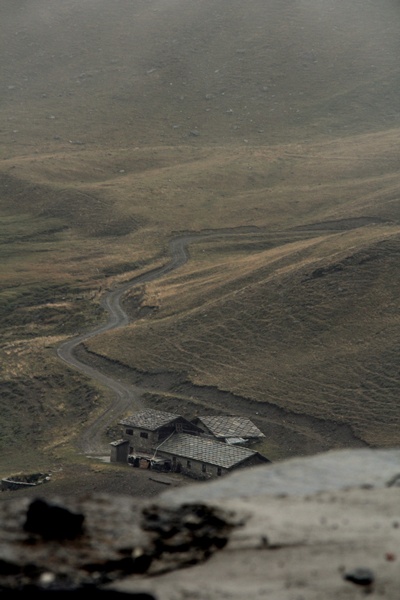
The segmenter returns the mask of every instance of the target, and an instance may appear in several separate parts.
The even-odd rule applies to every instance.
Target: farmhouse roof
[[[251,420],[246,417],[236,416],[204,416],[198,418],[199,423],[204,425],[217,438],[233,438],[237,437],[246,439],[251,438],[256,438],[265,437],[265,435],[253,424]]]
[[[160,451],[169,453],[183,458],[195,460],[229,469],[236,465],[253,456],[257,455],[261,456],[256,452],[246,448],[228,445],[224,443],[208,438],[181,433],[178,433],[169,438],[158,447]]]
[[[149,430],[150,431],[154,431],[168,424],[181,417],[177,414],[154,410],[152,408],[144,411],[134,414],[120,421],[120,424]]]

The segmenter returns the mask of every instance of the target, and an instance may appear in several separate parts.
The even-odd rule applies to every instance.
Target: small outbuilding
[[[122,439],[113,441],[110,445],[111,447],[110,462],[127,462],[128,452],[129,441]]]

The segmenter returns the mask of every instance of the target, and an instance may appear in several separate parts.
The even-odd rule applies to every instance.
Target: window
[[[191,469],[191,461],[189,460],[187,460],[187,468],[190,469]]]
[[[176,423],[176,430],[177,432],[181,432],[183,431],[183,427],[182,423],[178,423],[180,422]]]
[[[126,429],[126,434],[131,436],[132,434],[133,436],[133,429]]]
[[[140,432],[140,437],[143,438],[147,439],[148,437],[148,433],[146,432]]]
[[[222,474],[222,469],[221,467],[217,467],[217,476],[221,476]]]
[[[204,463],[202,463],[202,472],[205,473],[206,473],[206,464]]]

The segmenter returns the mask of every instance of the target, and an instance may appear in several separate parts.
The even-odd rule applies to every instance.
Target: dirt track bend
[[[81,361],[75,356],[74,351],[81,343],[97,335],[109,330],[123,327],[129,323],[129,318],[121,305],[122,296],[128,290],[140,284],[159,278],[186,263],[189,257],[188,247],[189,243],[211,237],[215,238],[227,235],[237,235],[244,232],[257,231],[257,228],[240,228],[236,230],[227,230],[203,232],[198,234],[189,234],[181,235],[172,239],[169,244],[170,261],[164,265],[153,269],[128,281],[117,288],[107,293],[102,302],[109,315],[108,321],[94,329],[66,341],[57,348],[57,354],[59,358],[70,366],[111,389],[116,395],[115,401],[105,412],[95,419],[79,438],[78,447],[84,454],[103,454],[109,452],[102,440],[102,435],[108,424],[115,422],[131,405],[140,408],[142,388],[136,386],[123,383],[104,374]]]

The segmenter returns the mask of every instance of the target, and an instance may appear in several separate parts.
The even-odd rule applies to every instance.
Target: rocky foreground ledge
[[[244,470],[218,480],[169,490],[151,502],[130,497],[100,496],[49,500],[21,498],[0,503],[0,591],[4,598],[32,594],[57,598],[83,591],[95,596],[165,600],[202,599],[345,600],[365,597],[395,600],[400,599],[400,450],[360,450],[335,451]]]

